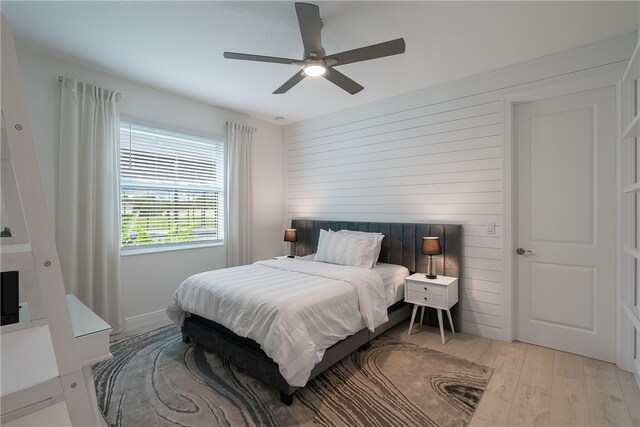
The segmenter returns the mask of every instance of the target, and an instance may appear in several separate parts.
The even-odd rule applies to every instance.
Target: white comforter
[[[259,343],[264,352],[276,362],[285,380],[292,386],[304,386],[308,380],[311,370],[322,358],[327,348],[366,326],[371,331],[388,320],[385,291],[380,275],[368,269],[291,259],[260,261],[255,264],[200,273],[185,280],[174,293],[167,309],[168,316],[181,327],[188,313],[196,314],[221,324],[240,336],[247,337]]]

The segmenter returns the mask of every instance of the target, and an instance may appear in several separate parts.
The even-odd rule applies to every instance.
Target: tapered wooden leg
[[[446,310],[448,318],[452,333],[456,334],[455,333],[454,326],[452,321],[452,317],[450,311],[451,310]]]
[[[420,324],[423,324],[423,320],[425,311],[425,306],[422,306],[421,309]]]
[[[410,335],[415,318],[418,306],[414,304],[414,307],[412,313],[408,335]]]
[[[445,344],[445,339],[443,325],[442,311],[441,309],[437,309],[437,313],[440,331],[443,345]]]

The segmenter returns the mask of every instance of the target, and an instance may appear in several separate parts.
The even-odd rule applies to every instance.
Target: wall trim
[[[125,327],[124,331],[128,331],[145,327],[151,325],[155,323],[166,322],[171,322],[166,313],[165,309],[162,309],[147,313],[126,318],[125,321]]]
[[[624,70],[624,64],[619,64],[622,66],[599,75],[581,77],[574,80],[532,88],[524,91],[513,92],[503,95],[504,120],[503,124],[504,146],[505,153],[504,160],[504,182],[505,186],[504,197],[504,213],[505,235],[503,252],[504,256],[504,269],[503,273],[505,302],[505,338],[508,342],[518,339],[518,329],[516,312],[518,301],[517,276],[517,259],[514,255],[517,244],[516,238],[518,234],[517,225],[517,210],[515,206],[516,177],[515,140],[513,135],[514,123],[513,110],[516,104],[544,99],[583,91],[608,87],[616,88]],[[617,245],[620,246],[620,234],[617,238]],[[620,326],[617,322],[616,327],[616,335]],[[617,342],[616,353],[621,349]],[[510,238],[506,238],[507,232]]]
[[[289,124],[284,127],[284,141],[290,136],[302,132],[308,132],[316,129],[342,125],[370,118],[372,113],[377,113],[382,110],[387,111],[396,111],[399,106],[406,108],[416,103],[424,107],[424,99],[429,99],[431,105],[490,92],[512,88],[516,90],[521,85],[540,81],[540,79],[556,77],[583,71],[596,67],[627,61],[636,43],[636,33],[632,32],[624,35],[593,44],[545,56],[498,69],[429,87],[405,94],[334,112],[317,117]]]
[[[462,332],[471,334],[500,341],[505,341],[505,334],[503,330],[497,329],[489,326],[473,323],[463,321],[458,328]]]
[[[616,235],[617,239],[616,252],[616,272],[617,276],[616,293],[616,354],[616,364],[622,369],[632,372],[633,366],[633,360],[628,360],[624,357],[626,345],[624,338],[630,335],[623,332],[624,326],[624,317],[622,301],[623,297],[622,274],[622,221],[620,220],[622,217],[622,144],[622,82],[618,81],[616,88],[617,107],[616,116],[616,161],[617,165],[616,178],[616,212],[617,226]],[[631,349],[631,354],[633,354],[633,349]]]
[[[515,314],[516,301],[515,294],[515,277],[514,258],[513,253],[515,249],[515,226],[513,217],[515,212],[513,204],[515,200],[514,195],[514,176],[513,172],[514,164],[513,135],[513,109],[516,101],[504,95],[503,100],[503,136],[504,140],[503,173],[504,190],[503,195],[503,222],[504,226],[503,241],[503,283],[504,289],[503,293],[504,299],[504,340],[509,341],[515,340],[517,327],[515,323],[517,318]]]

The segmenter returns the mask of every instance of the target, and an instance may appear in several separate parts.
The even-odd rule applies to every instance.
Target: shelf
[[[0,252],[3,254],[14,254],[31,253],[32,249],[31,245],[28,243],[21,244],[3,244],[0,248]]]
[[[110,359],[112,356],[109,350],[109,335],[112,330],[111,326],[86,306],[72,294],[68,294],[66,297],[76,345],[76,350],[82,366],[90,366],[100,361]],[[5,328],[26,328],[36,323],[31,320],[28,302],[20,302],[21,307],[19,313],[19,323],[8,325],[3,327],[3,334]]]
[[[68,426],[72,425],[67,405],[63,400],[62,401],[48,405],[43,408],[14,420],[11,420],[5,423],[3,418],[3,425],[7,427],[48,426],[56,427],[59,426]]]
[[[622,194],[632,193],[636,193],[640,192],[640,182],[638,183],[632,184],[623,188],[622,192],[624,193]]]
[[[111,331],[111,326],[86,306],[72,294],[67,294],[67,303],[69,307],[70,316],[74,332],[75,338],[106,331]]]
[[[0,245],[4,246],[13,244],[15,243],[13,237],[0,237]]]
[[[631,122],[624,131],[623,136],[623,138],[636,138],[640,137],[640,113],[635,116]]]
[[[81,361],[81,366],[90,366],[100,361],[106,360],[112,357],[109,348],[109,335],[112,330],[111,326],[86,306],[73,295],[67,294],[67,302],[74,333],[77,351]]]
[[[634,80],[638,80],[640,77],[640,52],[639,54],[640,41],[636,46],[632,55],[629,61],[629,63],[623,75],[623,82],[630,82]]]
[[[2,326],[0,329],[2,335],[17,332],[22,330],[31,328],[39,326],[47,325],[48,323],[47,319],[37,319],[32,321],[30,318],[25,319],[21,316],[23,316],[23,311],[21,306],[19,314],[19,322]]]
[[[31,269],[35,268],[35,262],[33,256],[32,249],[30,244],[9,244],[0,246],[1,268],[1,272],[12,271],[17,271]]]
[[[58,368],[48,325],[43,325],[8,333],[2,333],[1,362],[2,366],[1,387],[0,386],[2,396],[21,391],[45,382],[58,376]]]
[[[102,332],[111,332],[111,326],[80,301],[77,297],[71,294],[66,295],[70,318],[75,338]],[[28,302],[20,302],[19,316],[20,322],[30,322],[31,319]]]
[[[28,414],[50,406],[57,401],[61,401],[63,392],[60,379],[56,377],[32,387],[2,396],[2,414],[1,414],[3,425],[8,421],[21,418]],[[47,423],[41,425],[51,425]]]

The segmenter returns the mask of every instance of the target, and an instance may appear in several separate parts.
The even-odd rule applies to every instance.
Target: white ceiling
[[[105,70],[128,79],[212,104],[240,111],[273,122],[275,116],[285,116],[277,123],[284,124],[398,95],[636,31],[640,15],[638,2],[367,2],[317,2],[324,25],[322,35],[324,49],[331,54],[404,36],[406,54],[340,67],[341,71],[366,88],[353,97],[322,78],[307,78],[284,95],[272,95],[273,91],[293,75],[298,68],[288,65],[227,60],[222,57],[224,50],[302,59],[303,50],[293,3],[264,1],[192,2],[62,2],[2,1],[1,8],[11,22],[18,46],[26,50],[58,57]]]

